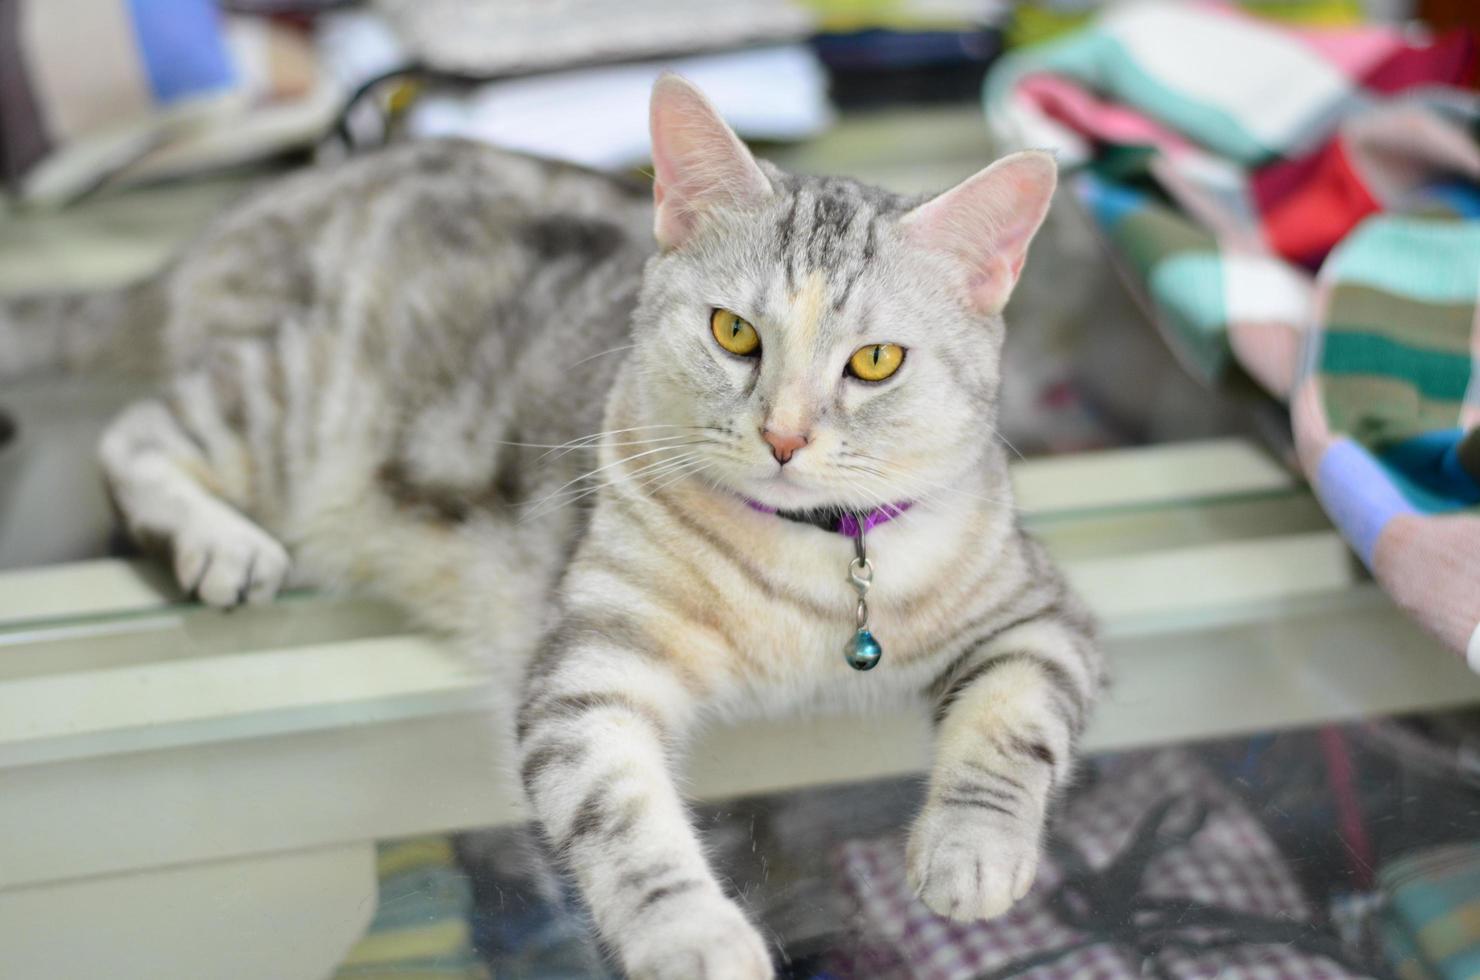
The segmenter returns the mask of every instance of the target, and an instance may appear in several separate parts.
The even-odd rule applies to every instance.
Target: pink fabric
[[[1370,92],[1393,93],[1425,85],[1467,85],[1472,82],[1475,63],[1475,43],[1468,31],[1456,30],[1443,36],[1427,47],[1403,47],[1375,66],[1360,80]]]
[[[1290,32],[1292,36],[1350,77],[1360,78],[1397,52],[1404,49],[1406,45],[1400,33],[1387,27],[1377,26],[1361,26],[1348,28],[1329,28],[1317,30],[1294,30]]]
[[[1302,336],[1297,325],[1274,321],[1254,321],[1232,320],[1229,326],[1229,342],[1235,356],[1252,377],[1266,390],[1283,398],[1288,398],[1294,381]]]
[[[1169,154],[1181,153],[1191,148],[1189,141],[1145,116],[1123,106],[1102,101],[1083,88],[1059,76],[1038,73],[1024,78],[1018,90],[1045,114],[1084,136],[1113,144],[1154,146]]]
[[[1480,594],[1476,594],[1475,583],[1480,581],[1480,518],[1467,514],[1399,515],[1392,518],[1377,539],[1372,556],[1373,574],[1401,607],[1418,618],[1450,648],[1464,652],[1480,618]]]

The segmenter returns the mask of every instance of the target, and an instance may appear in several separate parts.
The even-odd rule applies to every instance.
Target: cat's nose
[[[807,444],[809,440],[807,436],[800,434],[780,433],[764,427],[761,431],[762,438],[770,445],[773,455],[778,462],[783,465],[789,461],[795,453]]]

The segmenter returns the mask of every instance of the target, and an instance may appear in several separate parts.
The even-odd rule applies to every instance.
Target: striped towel
[[[475,905],[468,876],[457,866],[450,841],[444,837],[428,837],[381,844],[378,856],[379,904],[366,936],[353,948],[331,980],[487,980],[488,971],[476,957],[472,946],[470,922]]]
[[[1211,381],[1237,366],[1291,406],[1301,463],[1339,528],[1398,603],[1480,671],[1480,491],[1480,448],[1465,439],[1479,420],[1480,388],[1471,391],[1471,353],[1480,349],[1474,308],[1480,275],[1480,100],[1460,87],[1474,67],[1474,45],[1468,33],[1424,41],[1377,25],[1320,29],[1259,20],[1227,4],[1132,1],[1070,35],[1009,55],[987,79],[988,122],[1009,143],[1054,147],[1078,173],[1071,183],[1176,353],[1190,369]]]

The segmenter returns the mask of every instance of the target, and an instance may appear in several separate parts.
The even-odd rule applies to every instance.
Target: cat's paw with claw
[[[250,521],[233,511],[223,508],[207,510],[187,521],[173,541],[175,571],[181,587],[208,605],[220,608],[230,608],[247,603],[258,604],[270,601],[285,582],[291,560],[282,545]]]
[[[1040,821],[1011,817],[962,805],[936,803],[929,803],[912,829],[907,850],[908,880],[913,890],[933,912],[957,921],[989,919],[1002,914],[1028,893],[1036,874],[1039,857],[1041,828]]]
[[[691,902],[675,899],[661,909],[662,919],[645,922],[633,929],[622,949],[622,956],[628,975],[635,980],[771,980],[775,976],[766,942],[736,904],[721,895],[715,894]]]

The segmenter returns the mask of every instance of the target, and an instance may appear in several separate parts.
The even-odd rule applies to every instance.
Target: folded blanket
[[[1480,99],[1457,86],[1471,76],[1475,46],[1464,32],[1426,41],[1384,27],[1300,28],[1259,20],[1221,3],[1132,2],[1117,7],[1082,30],[1005,58],[986,83],[987,119],[1008,142],[1058,148],[1064,163],[1081,171],[1072,183],[1168,341],[1189,368],[1211,381],[1237,365],[1291,407],[1300,460],[1337,525],[1399,604],[1480,671],[1480,522],[1475,515],[1480,455],[1465,438],[1479,420],[1480,389],[1471,392],[1480,237]]]

